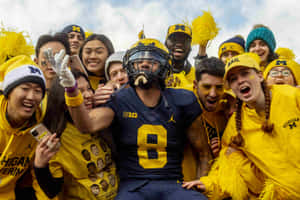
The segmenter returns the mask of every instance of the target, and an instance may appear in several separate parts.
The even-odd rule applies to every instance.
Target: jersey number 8
[[[167,130],[161,125],[152,125],[146,124],[141,126],[138,130],[138,135],[137,139],[138,145],[138,151],[139,163],[143,168],[147,169],[158,168],[162,168],[166,165],[167,161],[167,154],[166,150],[167,144]],[[157,154],[157,158],[149,158],[148,151],[149,150],[155,150]],[[154,136],[155,140],[154,142],[149,141],[149,136]]]

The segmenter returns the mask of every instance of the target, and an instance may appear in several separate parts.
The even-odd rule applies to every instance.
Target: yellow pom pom
[[[91,34],[92,36],[93,32],[89,30],[85,31],[85,38],[88,38]]]
[[[0,65],[2,64],[9,59],[16,56],[21,55],[25,55],[30,56],[35,53],[34,52],[34,47],[31,43],[29,35],[24,32],[16,32],[12,30],[6,30],[5,28],[1,27],[0,34]],[[27,43],[26,39],[30,40],[30,43]]]
[[[295,59],[295,55],[291,49],[287,48],[280,47],[274,52],[277,54],[278,54],[280,59],[288,59],[293,60]]]
[[[202,45],[206,45],[208,41],[209,41],[215,38],[217,35],[220,29],[221,28],[218,28],[213,17],[210,12],[206,11],[203,11],[203,15],[201,16],[199,16],[193,20],[192,25],[192,45],[198,45],[198,44]]]

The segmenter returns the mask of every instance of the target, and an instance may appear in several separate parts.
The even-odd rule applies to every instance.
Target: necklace
[[[214,138],[215,134],[217,136],[220,141],[220,134],[218,128],[218,127],[214,122],[213,125],[214,127],[211,126],[207,121],[203,115],[201,115],[202,120],[202,124],[205,130],[208,140],[208,144],[211,145],[211,139]]]

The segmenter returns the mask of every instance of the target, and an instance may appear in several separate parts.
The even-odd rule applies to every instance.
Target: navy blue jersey
[[[106,105],[115,111],[114,130],[114,138],[117,145],[118,153],[117,163],[119,170],[119,174],[121,178],[139,178],[162,179],[182,179],[181,166],[183,149],[186,136],[185,131],[195,119],[202,111],[194,94],[189,91],[181,89],[174,89],[168,88],[163,91],[160,102],[156,107],[152,108],[145,106],[138,96],[135,90],[132,87],[123,89],[116,93]]]

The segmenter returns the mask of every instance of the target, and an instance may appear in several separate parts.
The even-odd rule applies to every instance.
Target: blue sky
[[[209,56],[217,56],[218,47],[221,42],[237,34],[243,35],[246,40],[247,35],[254,24],[261,23],[269,26],[275,35],[277,43],[277,47],[287,47],[293,50],[297,57],[297,61],[300,61],[299,57],[300,53],[300,38],[298,34],[300,31],[300,4],[295,0],[285,0],[283,4],[281,0],[196,0],[147,0],[115,0],[111,1],[97,0],[16,0],[0,0],[1,5],[0,10],[0,20],[5,27],[13,27],[21,31],[27,31],[31,36],[34,45],[41,34],[52,33],[60,30],[66,25],[73,23],[81,25],[85,29],[90,30],[96,33],[106,34],[112,41],[116,50],[125,50],[133,43],[137,40],[137,35],[140,30],[144,26],[146,36],[156,38],[164,42],[165,37],[168,26],[177,23],[182,23],[185,19],[190,22],[204,11],[211,11],[218,25],[221,29],[217,37],[212,41],[210,46],[207,50]],[[194,46],[189,60],[195,55],[198,47]]]

